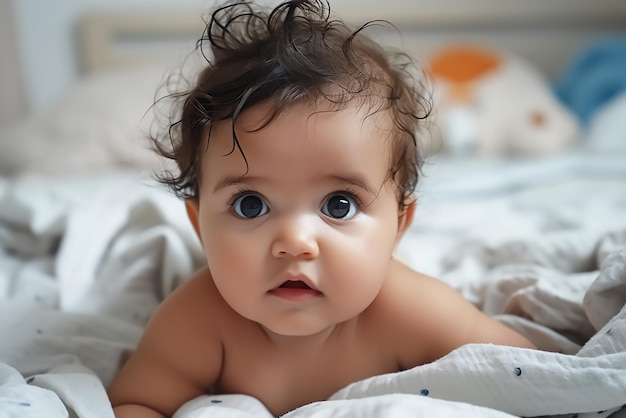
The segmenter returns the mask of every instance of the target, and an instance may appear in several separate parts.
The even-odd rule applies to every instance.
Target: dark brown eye
[[[268,208],[266,203],[258,196],[254,194],[247,194],[237,198],[233,204],[233,209],[236,214],[240,217],[249,219],[258,217],[263,215],[268,212]]]
[[[345,220],[350,219],[356,215],[358,207],[353,198],[345,194],[341,194],[337,193],[330,196],[325,202],[321,210],[325,215],[334,219]]]

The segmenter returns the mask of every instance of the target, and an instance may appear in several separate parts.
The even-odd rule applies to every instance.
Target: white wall
[[[146,8],[150,9],[174,7],[206,8],[209,0],[80,0],[13,0],[13,10],[19,48],[26,87],[26,93],[30,108],[34,111],[40,111],[52,105],[75,82],[77,75],[73,32],[79,17],[85,13],[102,10]]]

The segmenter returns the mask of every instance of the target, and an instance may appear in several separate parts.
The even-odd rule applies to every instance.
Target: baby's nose
[[[319,249],[315,221],[311,216],[301,215],[289,217],[280,220],[276,235],[272,245],[272,255],[277,258],[290,256],[293,257],[303,257],[307,259],[313,259],[319,256]]]

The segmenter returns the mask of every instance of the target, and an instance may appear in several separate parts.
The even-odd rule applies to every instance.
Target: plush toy
[[[592,119],[594,114],[626,91],[626,36],[619,36],[600,40],[580,50],[558,78],[555,87],[556,93],[563,103],[576,114],[583,124],[588,124]]]
[[[434,118],[446,152],[459,155],[502,155],[539,156],[557,152],[569,146],[578,134],[579,126],[574,116],[560,104],[539,72],[519,58],[480,46],[458,44],[442,49],[428,59],[427,69],[434,81],[436,109]]]

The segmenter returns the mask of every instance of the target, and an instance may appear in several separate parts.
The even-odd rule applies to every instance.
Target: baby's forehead
[[[312,101],[299,101],[291,103],[279,103],[269,100],[254,105],[244,110],[238,117],[216,122],[215,127],[219,126],[223,129],[229,129],[230,133],[251,132],[261,131],[270,125],[278,118],[288,113],[289,117],[295,114],[306,118],[307,124],[315,124],[322,118],[330,116],[341,116],[335,119],[344,121],[348,118],[360,125],[361,129],[374,130],[378,135],[389,136],[393,133],[394,126],[390,111],[379,97],[356,97],[344,103],[335,102],[323,97]]]
[[[229,160],[239,160],[246,156],[246,152],[254,149],[265,148],[264,144],[273,138],[288,138],[288,143],[299,143],[306,148],[309,141],[329,143],[324,138],[332,138],[331,142],[349,148],[353,152],[375,146],[383,159],[385,154],[392,154],[392,122],[388,112],[372,106],[368,103],[355,101],[342,106],[326,101],[312,103],[308,102],[298,102],[278,108],[271,102],[265,102],[251,107],[242,112],[236,119],[227,119],[215,122],[208,131],[205,144],[202,148],[204,162],[211,164],[221,157],[234,157]],[[243,158],[244,163],[251,162]]]

